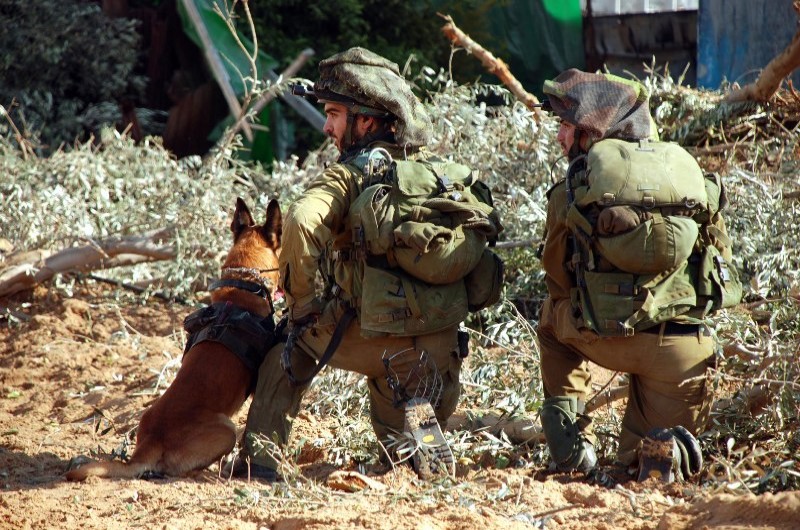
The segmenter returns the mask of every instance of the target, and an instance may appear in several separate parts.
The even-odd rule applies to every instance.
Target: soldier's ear
[[[237,198],[236,207],[230,228],[234,236],[234,240],[238,239],[244,229],[256,225],[248,207],[242,198]]]
[[[355,116],[356,124],[356,129],[362,134],[368,134],[369,132],[373,132],[377,130],[377,120],[373,117],[362,114],[358,114]]]

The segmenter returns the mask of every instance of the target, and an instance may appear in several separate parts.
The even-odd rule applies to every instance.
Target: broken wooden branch
[[[482,414],[470,413],[455,413],[447,422],[447,430],[468,430],[474,432],[485,431],[495,436],[505,435],[512,444],[527,444],[544,443],[545,441],[541,426],[532,419],[520,417],[510,417],[494,413],[487,412]]]
[[[479,59],[488,72],[498,77],[514,96],[533,112],[537,123],[544,114],[538,106],[539,102],[536,96],[526,91],[521,84],[510,71],[507,64],[477,43],[456,26],[451,16],[438,13],[447,23],[440,29],[453,44],[462,48]]]
[[[628,384],[617,386],[596,394],[585,404],[585,413],[589,414],[620,399],[627,397],[628,393]]]
[[[533,419],[517,416],[511,417],[489,412],[484,413],[455,413],[448,421],[446,431],[468,430],[475,433],[484,431],[496,437],[505,436],[512,444],[541,444],[546,442],[542,428],[538,422]],[[764,412],[780,387],[775,381],[775,384],[763,383],[749,389],[745,389],[728,398],[717,399],[714,403],[712,409],[715,413],[736,412],[746,412],[754,417]],[[603,395],[607,399],[594,399],[587,406],[585,412],[590,413],[617,400],[627,396],[627,385],[612,388],[608,393]]]
[[[172,259],[176,258],[176,250],[171,246],[163,243],[172,233],[172,228],[153,230],[143,235],[110,238],[99,242],[92,242],[86,245],[64,249],[59,251],[40,250],[9,256],[6,267],[0,270],[0,297],[5,296],[29,289],[62,273],[71,272],[81,272],[146,262]]]
[[[108,284],[123,289],[131,291],[137,294],[143,294],[148,292],[148,288],[116,280],[95,275],[90,273],[87,277],[97,282]],[[171,296],[163,292],[158,291],[154,291],[150,294],[155,298],[156,298],[173,303],[178,303],[184,305],[189,305],[191,304],[186,298],[178,296]]]
[[[533,247],[539,244],[540,240],[529,239],[527,240],[518,240],[497,242],[494,248],[499,249],[509,249],[518,248]]]
[[[733,102],[748,101],[766,102],[775,94],[784,78],[785,78],[800,66],[800,27],[793,37],[789,45],[765,67],[756,81],[731,92],[725,97],[724,102]],[[800,17],[800,0],[793,0],[793,8]]]

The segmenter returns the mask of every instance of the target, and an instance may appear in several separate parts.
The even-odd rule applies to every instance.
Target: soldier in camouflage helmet
[[[711,395],[705,375],[713,359],[712,337],[703,322],[710,306],[698,309],[701,299],[687,272],[697,253],[662,275],[674,283],[658,283],[659,277],[631,274],[606,261],[599,245],[604,238],[633,233],[660,209],[626,205],[578,207],[582,194],[589,193],[601,180],[598,162],[594,174],[586,167],[608,146],[638,154],[659,147],[656,130],[648,109],[648,91],[641,84],[611,75],[596,74],[570,69],[544,84],[546,104],[562,120],[557,139],[570,162],[567,175],[549,190],[542,263],[545,271],[548,296],[542,309],[538,332],[545,397],[540,416],[553,461],[561,471],[579,470],[605,479],[609,475],[596,471],[595,438],[584,404],[591,391],[590,361],[609,369],[629,374],[629,395],[619,440],[618,460],[641,479],[658,477],[666,481],[698,473],[703,459],[695,435],[704,430],[710,409]],[[618,311],[626,303],[645,308],[645,287],[668,293],[648,306],[651,325],[620,323],[617,315],[603,314],[603,308]],[[658,303],[672,296],[678,282],[691,295],[680,304],[659,308]],[[724,237],[724,225],[717,211],[704,226]],[[650,285],[628,287],[614,282],[621,278],[653,278]],[[606,165],[628,163],[630,179],[647,170],[622,158]],[[657,220],[670,213],[699,218],[696,210],[668,212],[662,208]],[[669,153],[690,157],[684,150],[670,143]],[[710,192],[708,202],[720,201],[719,188],[714,199]],[[699,172],[699,188],[703,188],[703,174]],[[604,308],[599,307],[604,299],[612,301]],[[670,166],[667,158],[657,166]],[[613,202],[613,192],[603,196]],[[633,255],[631,261],[647,257]],[[684,163],[697,166],[693,159]],[[576,219],[588,220],[582,226]],[[656,181],[648,186],[658,189]]]
[[[454,473],[454,458],[439,426],[453,413],[460,395],[458,325],[416,336],[398,336],[367,331],[360,326],[358,315],[361,300],[354,293],[360,280],[356,268],[349,215],[351,205],[369,183],[363,165],[376,152],[379,159],[423,159],[428,156],[425,147],[430,138],[431,123],[424,108],[398,70],[397,64],[358,46],[319,62],[320,77],[308,95],[324,106],[327,119],[323,130],[334,142],[340,153],[339,159],[313,181],[299,199],[290,206],[284,220],[280,263],[281,281],[288,305],[288,340],[269,352],[261,368],[246,426],[244,453],[249,457],[250,467],[235,466],[236,475],[275,478],[276,462],[262,448],[259,439],[276,440],[285,444],[303,395],[315,373],[325,364],[365,375],[369,392],[371,421],[378,438],[392,455],[393,440],[413,440],[421,445],[414,450],[412,461],[421,477]],[[320,272],[326,286],[321,293],[315,287],[315,277]]]
[[[374,136],[367,136],[355,141],[351,130],[357,116],[374,117],[384,120],[386,125],[391,127],[394,144],[404,148],[418,149],[427,145],[430,140],[431,123],[423,106],[400,73],[396,64],[366,49],[356,47],[319,62],[320,78],[314,85],[314,96],[319,102],[339,104],[345,107],[347,125],[343,135],[343,145],[337,145],[344,156],[354,149],[359,149],[373,140]]]

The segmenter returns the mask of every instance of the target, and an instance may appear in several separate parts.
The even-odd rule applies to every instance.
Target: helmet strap
[[[343,137],[342,147],[341,151],[344,152],[348,151],[352,145],[353,141],[353,128],[355,121],[355,114],[348,110],[346,116],[346,125]]]
[[[591,137],[585,131],[576,128],[574,131],[573,142],[567,155],[569,160],[571,161],[584,154],[592,142],[588,141]],[[587,145],[585,149],[582,145],[584,138],[587,138]]]

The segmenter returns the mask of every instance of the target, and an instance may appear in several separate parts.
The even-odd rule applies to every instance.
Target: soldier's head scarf
[[[341,103],[350,106],[352,112],[377,115],[381,112],[386,112],[396,119],[395,137],[397,144],[406,147],[422,147],[430,142],[431,122],[423,106],[399,71],[398,65],[364,48],[354,47],[325,59],[319,63],[320,78],[314,85],[314,93],[319,100]]]
[[[629,80],[610,74],[598,74],[583,72],[576,69],[569,69],[558,75],[555,79],[545,81],[543,89],[555,114],[578,129],[584,131],[595,141],[602,139],[611,138],[631,141],[643,139],[657,139],[657,131],[649,111],[649,94],[646,87],[635,81]]]

